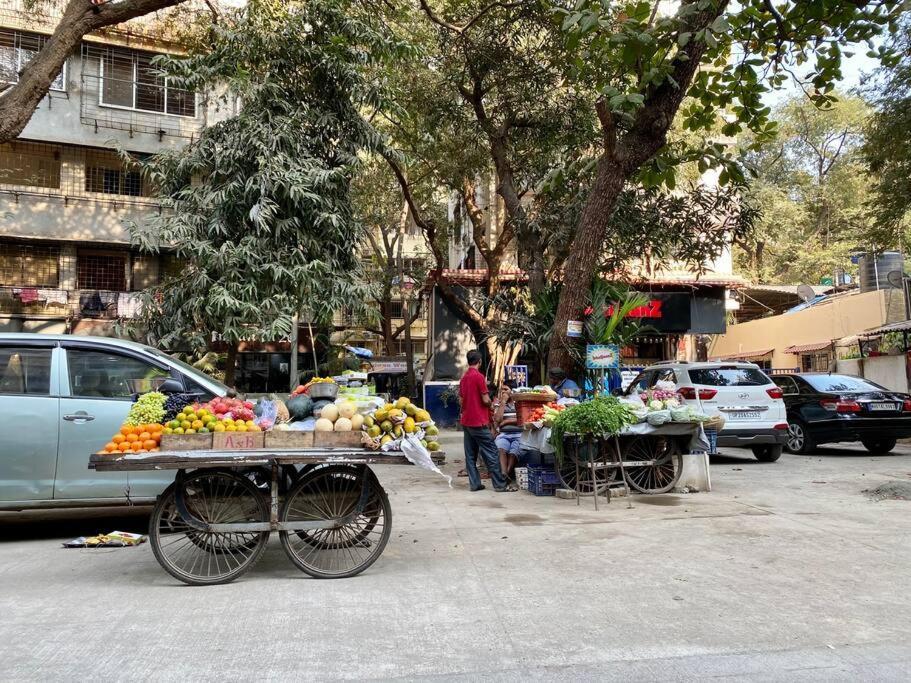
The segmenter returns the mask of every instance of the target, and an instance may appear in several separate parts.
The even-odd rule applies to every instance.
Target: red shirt
[[[461,404],[461,425],[469,427],[477,427],[489,425],[490,420],[490,412],[488,407],[483,404],[482,397],[488,395],[487,384],[483,375],[474,367],[470,367],[462,378],[459,391]]]

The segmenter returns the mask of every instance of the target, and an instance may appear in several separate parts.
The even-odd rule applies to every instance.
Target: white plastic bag
[[[671,415],[669,410],[661,410],[649,412],[646,418],[647,422],[653,426],[659,426],[668,422],[671,420]]]
[[[446,479],[451,489],[452,487],[452,478],[441,471],[432,460],[430,453],[420,442],[420,440],[414,435],[405,435],[399,440],[401,449],[406,458],[415,465],[428,470],[438,473]],[[391,446],[391,443],[387,443],[386,446]],[[383,450],[387,450],[384,445]]]

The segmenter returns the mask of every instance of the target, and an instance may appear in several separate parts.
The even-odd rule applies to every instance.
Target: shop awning
[[[825,341],[823,342],[819,342],[800,345],[793,345],[785,348],[783,352],[791,354],[798,354],[811,352],[821,350],[832,346],[832,341]]]
[[[889,324],[874,328],[868,330],[860,336],[869,337],[877,336],[893,332],[911,332],[911,320],[907,320]]]
[[[711,358],[712,361],[727,360],[744,360],[763,357],[772,353],[775,349],[764,349],[766,350],[744,351],[717,356]]]

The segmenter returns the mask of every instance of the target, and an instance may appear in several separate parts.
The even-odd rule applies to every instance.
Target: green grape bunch
[[[137,401],[133,404],[124,423],[130,425],[149,424],[160,423],[164,419],[165,413],[164,403],[166,399],[165,395],[159,392],[149,392],[138,397]]]

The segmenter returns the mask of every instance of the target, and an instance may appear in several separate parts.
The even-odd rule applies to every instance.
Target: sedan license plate
[[[761,417],[761,412],[757,411],[734,411],[727,414],[728,418],[733,421],[740,421],[759,420]]]
[[[870,403],[869,406],[871,411],[884,412],[893,412],[897,410],[897,407],[895,403],[887,402],[879,402],[875,403]]]

